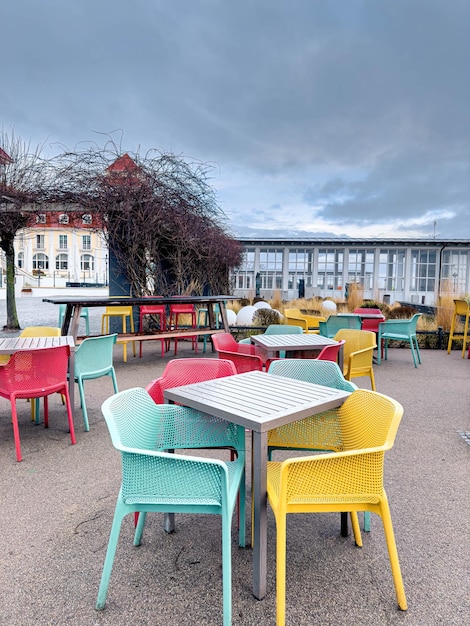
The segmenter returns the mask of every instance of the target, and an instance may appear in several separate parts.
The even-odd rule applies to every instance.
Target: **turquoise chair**
[[[82,307],[80,315],[85,321],[86,331],[86,335],[90,335],[89,322],[89,312],[87,307]],[[59,306],[59,314],[58,327],[62,327],[63,320],[65,315],[66,307],[64,303]]]
[[[268,431],[268,450],[269,460],[272,460],[272,452],[277,449],[311,451],[316,450],[341,451],[342,447],[341,433],[337,416],[337,408],[326,412]],[[352,392],[358,388],[355,384],[345,379],[338,365],[334,361],[313,359],[284,359],[272,361],[267,374],[282,376]],[[370,531],[370,512],[364,512],[364,531]]]
[[[89,432],[89,424],[84,391],[84,381],[99,378],[105,376],[111,376],[115,393],[119,392],[113,362],[113,348],[117,338],[117,334],[103,336],[91,337],[84,339],[77,348],[75,352],[74,367],[74,378],[78,385],[80,399],[84,422],[85,431]]]
[[[329,338],[334,338],[339,329],[352,329],[361,330],[362,326],[361,316],[357,315],[347,315],[343,316],[337,315],[332,315],[325,321],[319,321],[319,334]]]
[[[421,360],[418,342],[416,332],[416,328],[418,319],[422,314],[416,313],[413,317],[407,320],[397,319],[388,320],[379,324],[378,337],[378,351],[377,364],[381,363],[382,349],[384,350],[383,357],[386,361],[388,357],[388,344],[390,340],[408,342],[410,345],[414,366],[417,367],[418,363],[421,364]]]
[[[205,514],[220,514],[222,522],[223,625],[231,625],[231,521],[239,490],[240,500],[239,546],[245,547],[245,428],[214,418],[208,421],[207,416],[188,408],[176,405],[157,405],[143,388],[131,388],[109,398],[102,404],[102,411],[108,427],[114,447],[121,453],[122,467],[122,483],[118,496],[96,604],[98,611],[104,608],[122,521],[127,514],[140,513],[134,537],[134,546],[140,546],[147,512]],[[165,450],[200,448],[202,444],[206,447],[231,446],[236,452],[236,460],[226,461],[169,453]],[[204,545],[204,531],[201,530],[199,548]],[[121,564],[124,571],[129,569],[129,562]],[[208,546],[212,543],[207,536]],[[154,556],[150,549],[149,558]]]

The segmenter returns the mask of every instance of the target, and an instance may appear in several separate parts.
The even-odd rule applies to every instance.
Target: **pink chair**
[[[179,315],[189,315],[191,320],[191,328],[197,328],[196,315],[196,310],[194,305],[190,304],[171,304],[170,307],[170,319],[169,323],[170,327],[176,330],[178,329],[179,319]],[[192,338],[192,347],[197,354],[197,335]],[[175,338],[175,344],[174,353],[176,357],[177,349],[178,339]]]
[[[339,340],[337,345],[325,346],[320,353],[316,359],[317,360],[323,360],[332,361],[337,363],[338,359],[338,354],[341,348],[345,344],[345,340]]]
[[[70,352],[70,346],[59,346],[57,347],[19,351],[15,352],[6,364],[0,366],[0,396],[10,401],[17,462],[22,460],[16,403],[16,399],[44,398],[44,427],[48,428],[48,396],[55,393],[61,393],[65,400],[72,446],[76,443],[71,405],[70,400],[67,374]]]
[[[241,344],[237,343],[230,333],[219,333],[211,336],[214,347],[218,354],[219,359],[227,359],[233,362],[238,373],[242,373],[255,370],[264,371],[264,367],[268,368],[270,360],[267,362],[260,351],[255,346],[246,344]]]
[[[164,398],[163,391],[167,389],[184,385],[229,376],[237,373],[235,366],[230,360],[225,360],[210,358],[183,358],[169,361],[162,375],[148,384],[146,390],[153,399],[155,403],[160,404],[164,403]]]
[[[142,335],[143,329],[143,318],[147,315],[158,316],[159,320],[159,326],[161,331],[165,331],[167,329],[166,310],[166,305],[141,305],[139,315],[139,331]],[[166,340],[162,339],[161,342],[161,348],[162,352],[161,355],[163,358],[164,355]],[[142,340],[140,343],[140,359],[142,356]]]
[[[383,317],[374,319],[368,318],[362,318],[361,323],[361,330],[367,330],[373,332],[378,333],[380,323],[385,321],[385,317],[382,312],[379,308],[367,308],[357,308],[353,310],[353,313],[358,315],[365,314],[375,314],[380,315]]]

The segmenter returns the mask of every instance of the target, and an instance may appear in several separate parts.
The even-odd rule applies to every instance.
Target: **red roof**
[[[140,168],[130,156],[126,152],[125,154],[117,158],[116,161],[107,168],[107,171],[111,173],[126,172],[140,171]]]
[[[1,148],[0,149],[0,165],[4,165],[8,164],[13,163],[13,159]]]

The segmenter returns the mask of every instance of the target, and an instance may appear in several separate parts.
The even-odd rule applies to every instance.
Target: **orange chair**
[[[178,330],[179,316],[184,315],[189,316],[191,321],[191,328],[197,328],[196,314],[196,310],[194,305],[190,304],[175,304],[170,306],[170,317],[169,324],[174,330]],[[197,335],[192,338],[192,347],[197,354]],[[178,339],[175,337],[175,344],[174,353],[176,357],[177,351]]]
[[[15,352],[6,364],[0,366],[0,397],[10,400],[17,461],[22,461],[16,403],[17,398],[44,398],[44,427],[48,428],[48,396],[55,393],[61,393],[65,399],[72,446],[76,443],[71,405],[70,400],[67,374],[70,352],[70,346],[58,346],[58,347],[19,351]]]
[[[158,316],[159,320],[159,327],[161,331],[165,331],[167,329],[166,310],[166,305],[157,305],[141,305],[139,309],[139,333],[142,334],[143,332],[143,321],[144,317],[150,315],[154,316]],[[164,355],[166,340],[161,339],[161,356],[164,357]],[[139,357],[142,358],[142,340],[140,343]]]

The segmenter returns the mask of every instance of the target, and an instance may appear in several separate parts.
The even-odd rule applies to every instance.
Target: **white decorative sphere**
[[[257,310],[254,306],[246,306],[241,308],[237,314],[236,324],[240,326],[249,326],[253,324],[253,317]]]
[[[228,308],[226,312],[227,316],[228,324],[231,325],[236,325],[237,321],[237,315],[234,310],[229,309]]]
[[[330,300],[326,300],[322,302],[321,308],[325,311],[332,313],[336,313],[337,309],[336,303]]]
[[[254,306],[257,309],[271,309],[271,307],[269,304],[269,303],[263,301],[259,301],[255,303]]]

